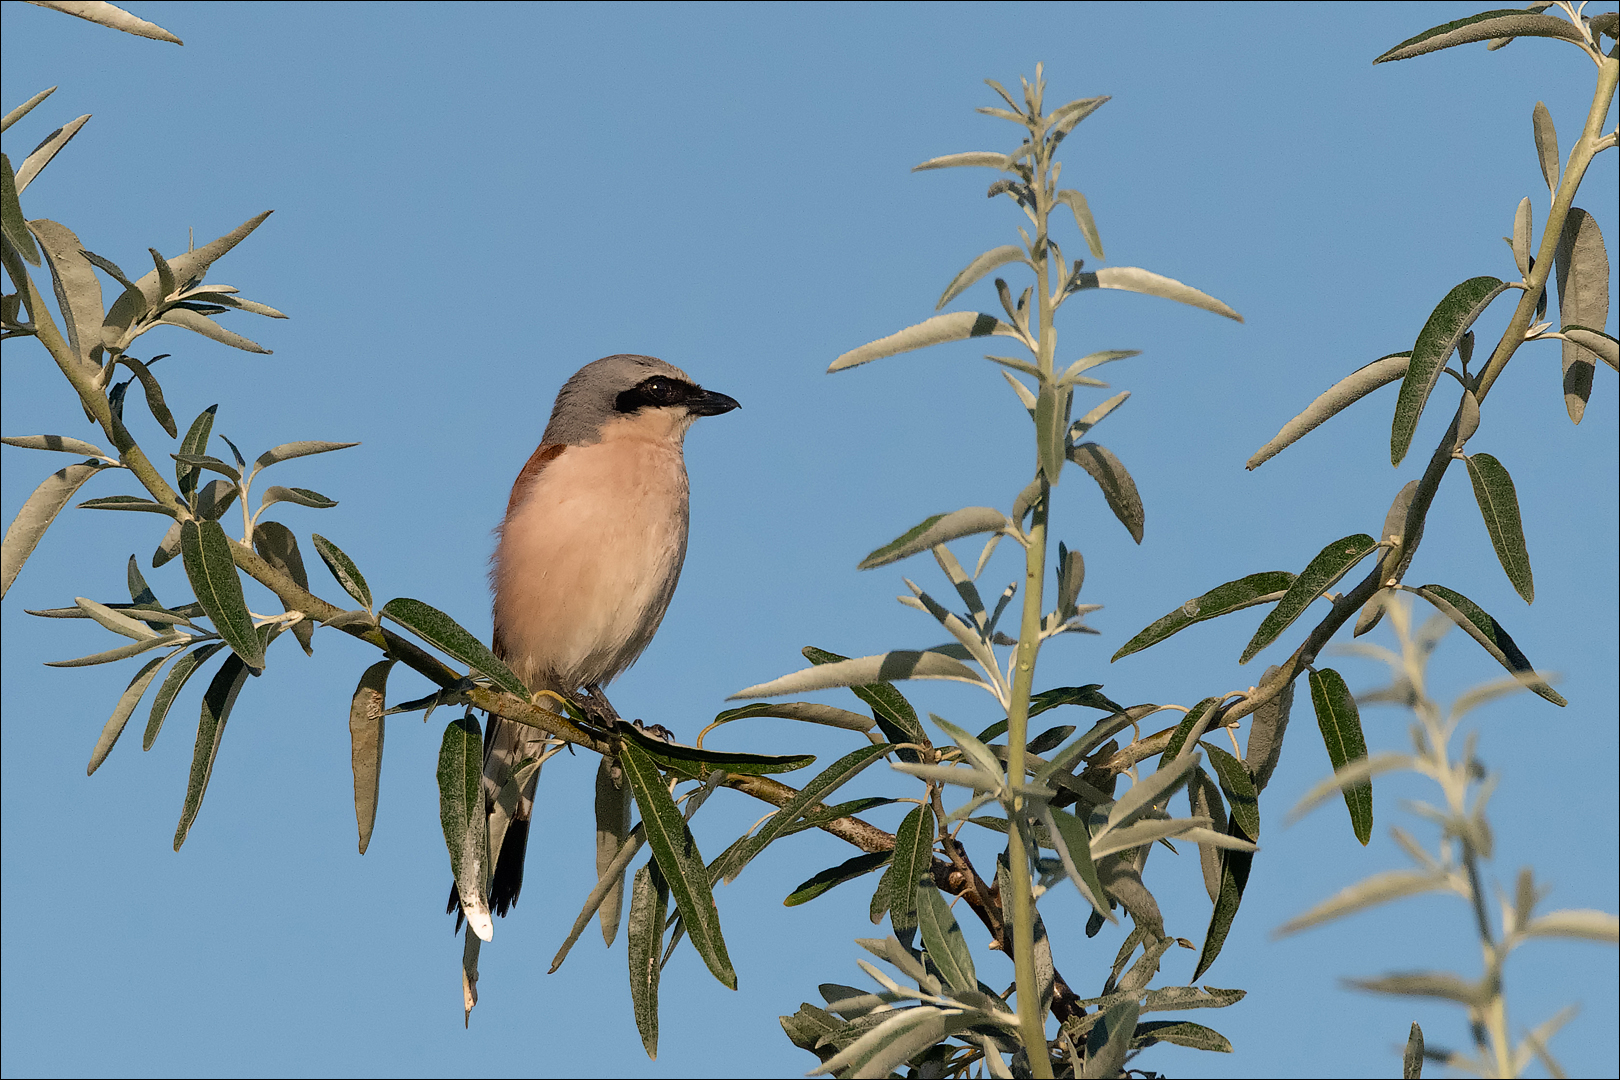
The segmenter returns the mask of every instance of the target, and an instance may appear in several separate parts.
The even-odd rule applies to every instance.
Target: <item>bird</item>
[[[600,689],[635,663],[653,638],[671,601],[685,558],[689,525],[689,488],[683,453],[685,435],[696,419],[741,408],[734,398],[702,388],[679,368],[651,356],[616,353],[585,365],[561,386],[539,445],[517,476],[497,536],[489,574],[493,600],[493,651],[531,691],[600,696]],[[543,753],[547,738],[541,731],[491,715],[485,732],[484,795],[489,808],[519,762]],[[488,909],[503,917],[518,899],[538,773],[526,782],[496,857]],[[459,927],[463,914],[454,886],[449,907]],[[475,928],[488,939],[488,915]]]

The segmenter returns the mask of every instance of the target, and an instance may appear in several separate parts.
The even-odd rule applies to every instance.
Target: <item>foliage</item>
[[[1009,338],[1018,356],[990,355],[1031,419],[1029,476],[1009,489],[1009,510],[972,506],[932,516],[870,554],[863,570],[930,552],[963,609],[958,612],[907,578],[903,603],[933,618],[951,640],[854,659],[809,646],[806,668],[737,693],[753,700],[848,688],[865,712],[814,702],[752,702],[720,713],[691,747],[619,718],[602,696],[533,694],[486,646],[438,607],[408,596],[377,603],[359,566],[327,537],[308,538],[346,599],[334,604],[313,593],[297,536],[266,513],[283,504],[323,510],[337,502],[307,488],[268,486],[253,507],[251,486],[265,468],[355,443],[288,441],[249,460],[221,433],[229,458],[211,453],[218,405],[201,412],[181,436],[153,367],[128,351],[155,326],[175,325],[246,351],[267,351],[216,320],[234,311],[285,317],[206,275],[269,216],[262,213],[212,243],[168,257],[151,248],[153,270],[134,280],[58,222],[24,217],[20,197],[88,116],[55,130],[15,169],[3,158],[4,336],[37,339],[113,450],[63,435],[8,436],[6,444],[82,458],[44,480],[5,533],[0,592],[7,591],[46,529],[94,476],[126,469],[142,490],[80,502],[89,509],[158,513],[173,520],[151,563],[181,558],[193,600],[162,604],[129,558],[129,603],[88,599],[33,615],[91,619],[128,642],[60,665],[93,665],[146,655],[93,748],[88,771],[99,768],[152,685],[158,685],[142,745],[149,749],[190,677],[210,663],[175,849],[197,819],[235,700],[285,630],[309,653],[321,625],[366,642],[384,654],[361,674],[349,708],[358,846],[364,853],[375,821],[385,716],[446,706],[464,711],[445,726],[438,766],[441,820],[464,936],[464,1020],[476,1005],[480,947],[494,938],[488,889],[522,787],[564,746],[597,753],[597,878],[552,971],[594,917],[611,945],[629,881],[627,944],[632,1011],[647,1054],[657,1056],[660,973],[685,939],[721,984],[738,985],[713,893],[777,841],[814,828],[848,841],[860,854],[810,877],[786,899],[793,906],[876,873],[869,914],[891,932],[856,943],[887,967],[859,961],[878,992],[830,983],[781,1024],[834,1075],[1117,1076],[1138,1052],[1159,1042],[1224,1052],[1232,1045],[1209,1026],[1142,1014],[1233,1006],[1244,990],[1152,985],[1170,947],[1198,949],[1195,982],[1216,962],[1240,908],[1263,828],[1260,804],[1286,734],[1296,680],[1304,676],[1335,775],[1317,794],[1342,793],[1356,839],[1371,837],[1374,775],[1403,766],[1431,774],[1447,794],[1438,859],[1397,833],[1419,871],[1373,877],[1288,924],[1291,931],[1397,896],[1447,888],[1471,901],[1488,966],[1479,982],[1430,972],[1359,983],[1371,991],[1446,997],[1469,1007],[1478,1057],[1426,1051],[1414,1024],[1407,1071],[1415,1076],[1424,1053],[1491,1075],[1514,1075],[1545,1049],[1556,1023],[1510,1044],[1499,972],[1506,953],[1528,936],[1615,937],[1612,915],[1532,912],[1538,895],[1527,870],[1496,936],[1488,922],[1478,866],[1491,849],[1472,746],[1454,763],[1447,743],[1461,714],[1507,687],[1565,704],[1496,619],[1446,585],[1405,585],[1434,497],[1453,459],[1463,461],[1492,546],[1513,588],[1529,603],[1535,590],[1512,477],[1496,455],[1468,451],[1492,385],[1525,341],[1559,341],[1567,411],[1580,422],[1598,361],[1620,367],[1616,340],[1605,332],[1610,268],[1597,223],[1573,204],[1588,163],[1616,140],[1600,131],[1620,73],[1613,13],[1587,18],[1568,4],[1492,12],[1426,31],[1377,58],[1394,61],[1466,43],[1543,36],[1573,44],[1599,68],[1591,112],[1562,167],[1552,117],[1537,104],[1532,131],[1552,203],[1537,242],[1530,199],[1519,204],[1510,241],[1515,274],[1470,277],[1443,296],[1409,348],[1375,360],[1328,389],[1249,459],[1252,470],[1349,405],[1399,380],[1389,445],[1395,466],[1408,455],[1420,417],[1451,376],[1460,387],[1453,420],[1420,478],[1400,488],[1380,531],[1333,539],[1299,569],[1250,572],[1182,604],[1127,641],[1114,660],[1235,610],[1271,606],[1237,662],[1258,657],[1323,599],[1330,606],[1288,656],[1248,688],[1211,694],[1193,705],[1115,703],[1095,684],[1034,689],[1040,649],[1058,635],[1087,632],[1083,555],[1049,536],[1050,503],[1068,464],[1077,465],[1136,542],[1145,534],[1144,502],[1124,462],[1090,434],[1130,396],[1121,391],[1074,415],[1076,393],[1108,388],[1091,370],[1138,353],[1106,347],[1059,367],[1055,315],[1066,303],[1099,289],[1152,295],[1242,321],[1224,302],[1159,272],[1066,258],[1060,236],[1072,225],[1093,261],[1106,263],[1100,232],[1082,192],[1060,186],[1059,146],[1108,98],[1083,98],[1047,110],[1042,69],[982,112],[1013,124],[1020,141],[1009,150],[957,153],[922,162],[919,171],[981,166],[999,173],[986,194],[1011,200],[1026,218],[1017,239],[976,256],[946,285],[935,311],[1003,268],[1022,267],[1034,280],[1021,290],[993,276],[1002,312],[946,311],[838,357],[833,372],[948,341]],[[1402,644],[1392,694],[1418,712],[1414,755],[1368,754],[1356,701],[1339,673],[1314,661],[1354,614],[1358,638],[1388,616]],[[1127,917],[1132,927],[1093,996],[1081,996],[1055,967],[1038,901],[1066,880],[1091,909],[1086,935]],[[703,738],[717,726],[767,715],[849,731],[866,740],[794,789],[772,776],[809,768],[814,757],[707,751]],[[1422,689],[1429,648],[1455,624],[1513,676],[1459,702],[1445,721]],[[1211,907],[1201,946],[1171,933],[1144,875],[1150,853],[1193,843]],[[473,709],[539,729],[548,744],[491,797],[480,782],[484,735]],[[895,683],[929,679],[970,683],[994,698],[993,721],[978,731],[930,713],[931,729]],[[692,821],[721,787],[770,803],[775,811],[711,859],[703,856]],[[1013,965],[1013,987],[1000,994],[982,979],[948,897],[959,898]],[[172,485],[123,421],[136,382],[152,418],[175,443]],[[41,5],[178,45],[179,39],[108,4]],[[1491,303],[1518,294],[1509,327],[1474,372],[1474,325]],[[837,790],[883,758],[897,774],[895,796],[831,802]],[[988,604],[978,584],[1004,541],[1022,560],[1022,573]],[[438,686],[428,697],[387,707],[387,677],[401,663]],[[268,616],[249,611],[240,573],[271,590],[284,610]],[[1100,713],[1031,734],[1030,720],[1065,705]],[[897,801],[913,805],[892,835],[859,815]],[[1423,597],[1442,620],[1414,634],[1402,591]],[[27,267],[46,266],[57,303],[50,311]],[[984,537],[971,573],[948,544]],[[7,130],[52,93],[47,89],[4,117]],[[1169,710],[1176,723],[1144,735],[1142,722]],[[1559,320],[1546,320],[1549,279],[1557,284]],[[1352,589],[1332,590],[1369,561],[1372,570]],[[1015,597],[1021,600],[1016,634],[1001,627]],[[109,307],[98,271],[121,287]],[[240,536],[223,523],[239,503]],[[1187,816],[1169,808],[1185,788]]]

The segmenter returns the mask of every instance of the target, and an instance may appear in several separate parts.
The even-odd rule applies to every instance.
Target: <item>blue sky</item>
[[[1109,666],[1118,644],[1188,597],[1253,570],[1301,568],[1329,540],[1376,527],[1426,453],[1392,470],[1386,450],[1393,389],[1367,400],[1252,474],[1243,461],[1321,390],[1366,361],[1410,346],[1431,308],[1459,280],[1513,273],[1505,235],[1520,197],[1548,206],[1531,139],[1531,106],[1546,102],[1567,152],[1587,111],[1594,69],[1567,45],[1526,39],[1497,54],[1476,46],[1374,68],[1371,57],[1425,27],[1474,12],[1452,4],[703,6],[140,4],[134,10],[186,39],[182,49],[8,1],[1,6],[6,108],[53,84],[62,88],[7,137],[14,162],[54,126],[87,111],[94,119],[23,197],[28,216],[56,218],[126,270],[274,208],[277,213],[213,273],[292,319],[227,318],[275,355],[252,356],[170,329],[147,339],[180,422],[218,401],[220,430],[250,454],[290,439],[362,440],[356,449],[281,466],[278,480],[340,499],[336,510],[287,509],[283,522],[332,537],[359,562],[378,596],[416,595],[487,635],[486,555],[511,481],[537,441],[558,384],[586,361],[617,351],[658,354],[745,407],[698,425],[688,440],[693,529],[684,578],[658,639],[611,693],[620,710],[692,737],[736,690],[797,668],[806,643],[854,655],[937,643],[937,627],[893,602],[905,576],[943,587],[923,562],[857,573],[858,559],[927,515],[965,505],[1008,505],[1031,469],[1026,419],[994,368],[965,343],[825,375],[834,356],[924,318],[961,265],[1014,235],[1014,208],[983,198],[987,173],[907,171],[936,154],[1011,146],[1012,128],[971,111],[1044,60],[1053,101],[1113,95],[1064,145],[1064,181],[1087,194],[1110,259],[1193,283],[1244,313],[1244,325],[1144,296],[1092,293],[1067,305],[1059,322],[1060,360],[1111,347],[1144,351],[1104,371],[1132,399],[1095,432],[1133,472],[1147,507],[1146,539],[1135,546],[1077,470],[1057,490],[1054,531],[1085,554],[1098,638],[1070,636],[1043,653],[1039,686],[1100,682],[1115,700],[1184,703],[1247,685],[1298,640],[1297,630],[1247,668],[1235,660],[1261,614],[1246,611]],[[31,620],[22,609],[122,598],[125,560],[149,557],[163,523],[84,514],[60,518],[6,597],[3,618],[3,1066],[5,1074],[798,1075],[814,1064],[775,1025],[826,981],[856,983],[868,893],[855,883],[792,910],[780,898],[849,850],[819,834],[784,841],[716,896],[742,989],[726,992],[683,947],[664,974],[661,1059],[648,1063],[631,1024],[623,951],[588,933],[559,974],[543,971],[591,883],[590,760],[562,756],[546,766],[525,895],[484,953],[481,1003],[464,1032],[433,772],[444,715],[391,722],[376,835],[356,856],[345,707],[370,647],[322,632],[312,661],[285,642],[236,706],[203,809],[181,854],[169,850],[190,759],[195,686],[148,754],[131,732],[89,780],[83,763],[134,664],[59,671],[39,664],[107,647],[91,624]],[[1517,480],[1538,595],[1526,608],[1497,566],[1461,469],[1442,488],[1411,580],[1451,584],[1497,616],[1539,666],[1561,672],[1568,709],[1517,696],[1474,713],[1482,760],[1503,774],[1493,805],[1500,882],[1532,863],[1559,907],[1616,907],[1616,386],[1604,368],[1579,428],[1564,416],[1555,347],[1529,346],[1506,372],[1472,447],[1500,457]],[[1479,956],[1459,900],[1414,900],[1279,942],[1273,928],[1351,881],[1403,863],[1384,831],[1424,784],[1380,782],[1375,842],[1363,850],[1333,805],[1286,830],[1281,815],[1329,766],[1303,704],[1263,807],[1267,830],[1243,910],[1208,984],[1251,991],[1239,1007],[1199,1016],[1233,1040],[1232,1057],[1156,1047],[1137,1064],[1178,1075],[1361,1075],[1393,1070],[1412,1019],[1442,1046],[1467,1041],[1457,1009],[1352,994],[1339,979],[1419,966],[1476,972]],[[1507,974],[1517,1030],[1578,999],[1584,1010],[1553,1044],[1572,1075],[1602,1075],[1617,1060],[1615,951],[1553,942],[1516,953]],[[27,340],[6,344],[0,416],[6,434],[90,435],[52,364]],[[1044,909],[1068,981],[1096,993],[1119,941],[1113,929],[1087,941],[1079,907],[1056,895]],[[1209,913],[1196,865],[1159,852],[1148,875],[1174,933],[1201,941]],[[723,731],[729,748],[839,756],[848,736],[765,719]],[[1453,633],[1433,668],[1441,699],[1500,673],[1482,651]],[[765,811],[739,796],[716,797],[697,822],[711,856]],[[7,447],[0,496],[7,521],[57,460]],[[982,694],[929,683],[912,700],[972,729],[996,718]],[[1590,170],[1582,199],[1615,250],[1615,156]],[[1408,717],[1369,707],[1368,744],[1401,749]],[[186,591],[176,562],[148,575],[161,598]],[[1340,659],[1353,689],[1379,681],[1374,664]],[[1195,955],[1174,950],[1160,981],[1188,979]],[[995,590],[1017,572],[1006,550],[985,573]],[[952,306],[994,310],[988,281]],[[1011,981],[1010,966],[981,953],[987,981]],[[1416,438],[1431,447],[1446,422],[1436,409]],[[849,797],[895,787],[871,771]],[[389,697],[426,692],[405,672]]]

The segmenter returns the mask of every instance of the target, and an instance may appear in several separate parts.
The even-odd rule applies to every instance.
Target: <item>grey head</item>
[[[703,390],[682,370],[654,357],[631,354],[617,354],[591,362],[574,374],[560,389],[541,443],[545,444],[588,445],[600,441],[603,428],[612,418],[636,414],[647,409],[679,409],[691,417],[722,414],[741,406],[727,395]]]

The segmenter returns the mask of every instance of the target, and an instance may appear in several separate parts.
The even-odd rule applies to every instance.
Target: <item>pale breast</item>
[[[688,526],[688,484],[678,441],[618,438],[586,446],[570,446],[546,464],[512,508],[502,528],[491,577],[495,592],[494,620],[508,665],[530,686],[569,689],[608,681],[630,666],[649,643],[670,602],[684,558]]]

